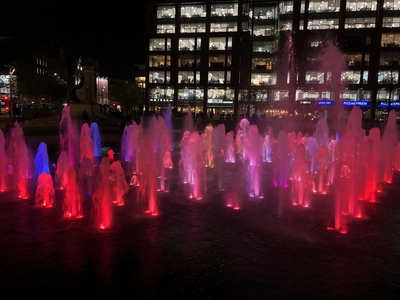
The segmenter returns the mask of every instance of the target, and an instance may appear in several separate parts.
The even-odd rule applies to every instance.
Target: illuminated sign
[[[389,103],[387,102],[377,102],[377,107],[389,107]],[[400,107],[400,102],[391,102],[390,105],[392,107]]]
[[[302,101],[304,100],[300,101],[300,104],[310,104],[313,102],[309,101]]]
[[[222,99],[208,99],[208,103],[217,104],[233,104],[233,101],[225,101]]]
[[[364,107],[368,107],[370,106],[369,102],[371,101],[367,100],[356,100],[358,101],[350,100],[342,100],[342,106],[355,106]]]
[[[317,100],[316,104],[317,102],[316,106],[331,106],[335,105],[332,103],[335,101],[331,100]]]

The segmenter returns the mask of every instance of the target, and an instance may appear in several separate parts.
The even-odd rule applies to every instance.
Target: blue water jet
[[[90,127],[91,135],[94,145],[94,155],[98,157],[99,155],[100,157],[101,139],[97,123],[93,122]]]

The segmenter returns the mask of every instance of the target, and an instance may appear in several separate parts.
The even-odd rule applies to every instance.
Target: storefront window
[[[182,102],[180,101],[179,100],[192,100],[198,101],[202,103],[204,98],[204,90],[202,89],[190,89],[184,88],[186,89],[180,89],[178,90],[178,104],[182,104]]]
[[[251,101],[262,102],[266,102],[267,100],[268,95],[268,91],[263,89],[253,89],[251,90],[250,99]]]
[[[149,97],[150,102],[173,102],[174,98],[174,89],[171,87],[167,87],[166,89],[157,87],[155,88],[151,88]]]
[[[211,16],[214,17],[225,17],[238,16],[238,4],[236,3],[229,3],[227,4],[212,4],[211,7]]]
[[[324,13],[335,12],[339,12],[340,8],[340,0],[310,0],[309,3],[308,12],[311,13]]]
[[[391,70],[383,71],[383,70],[378,72],[378,84],[398,84],[398,79],[399,73],[400,72]]]
[[[289,98],[289,91],[287,90],[274,90],[272,93],[272,100],[275,101],[287,101]]]
[[[375,28],[376,18],[374,17],[365,17],[363,18],[346,18],[345,21],[345,29],[352,29],[371,28]]]
[[[386,33],[381,35],[381,46],[384,47],[400,47],[400,33]]]
[[[361,72],[359,71],[345,71],[341,73],[341,83],[344,84],[360,84]]]
[[[251,85],[254,86],[258,86],[275,85],[276,83],[276,74],[274,73],[252,73],[251,78]]]
[[[312,71],[306,71],[305,83],[308,84],[324,84],[324,72]]]
[[[210,30],[212,32],[236,32],[237,30],[237,22],[230,22],[228,23],[211,23]]]
[[[312,30],[321,30],[334,29],[338,29],[339,27],[339,19],[316,19],[312,20],[309,20],[308,22],[307,29]]]
[[[346,11],[375,11],[377,6],[377,1],[373,0],[348,0],[346,3]]]
[[[196,5],[193,4],[189,5],[182,5],[181,8],[181,18],[197,18],[206,17],[206,5]]]
[[[296,101],[307,100],[319,100],[320,96],[320,93],[317,91],[310,91],[296,90]]]

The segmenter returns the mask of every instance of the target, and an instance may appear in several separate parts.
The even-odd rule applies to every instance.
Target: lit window
[[[206,17],[206,5],[197,5],[194,4],[190,5],[182,5],[181,8],[181,18],[202,18]]]
[[[195,40],[196,42],[195,38],[180,38],[179,41],[178,47],[179,51],[195,51],[196,49]]]
[[[339,19],[316,19],[312,20],[309,20],[307,25],[307,29],[312,30],[321,30],[334,29],[338,29],[339,27]]]
[[[308,84],[324,84],[324,72],[312,71],[306,71],[305,83]]]
[[[150,39],[149,50],[152,51],[165,51],[165,40],[164,38],[160,38],[158,39]]]
[[[276,74],[274,73],[252,73],[251,78],[251,85],[254,86],[258,86],[275,85],[276,83]]]
[[[202,33],[206,32],[206,24],[204,23],[181,23],[180,32],[183,33]]]
[[[260,7],[256,6],[258,7],[254,7],[254,18],[258,20],[276,19],[276,8],[274,7]],[[250,14],[251,19],[253,17],[253,13],[251,9]]]
[[[150,55],[149,58],[149,67],[165,67],[165,56],[163,55]]]
[[[383,19],[383,23],[382,27],[391,28],[396,28],[400,27],[400,17],[384,17]]]
[[[213,37],[209,39],[209,50],[226,50],[226,37]]]
[[[163,71],[150,71],[149,74],[149,83],[158,83],[162,84],[165,83],[165,72]]]
[[[358,12],[367,11],[375,11],[377,7],[377,1],[373,0],[374,1],[368,0],[348,0],[346,3],[346,10],[349,11],[360,11]]]
[[[360,84],[361,74],[361,72],[359,71],[345,71],[341,73],[341,83],[344,84]]]
[[[253,58],[252,61],[252,69],[261,70],[271,70],[275,68],[275,66],[276,60],[272,58]]]
[[[157,25],[157,33],[160,34],[171,33],[175,33],[175,25],[167,24],[161,24]]]
[[[273,25],[258,25],[254,24],[253,29],[253,35],[256,36],[271,36],[276,33],[275,26]]]
[[[175,7],[173,6],[158,6],[157,9],[157,19],[165,19],[175,18]]]
[[[379,71],[378,74],[378,84],[390,84],[388,85],[394,84],[398,84],[398,80],[399,72],[397,71],[389,70],[387,71]]]
[[[212,4],[211,7],[211,16],[214,17],[227,17],[238,16],[238,4],[236,3],[230,3],[228,4]]]
[[[375,28],[376,18],[374,17],[364,17],[362,18],[346,18],[345,21],[345,29],[351,29],[370,28]]]
[[[293,13],[293,1],[287,1],[283,2],[279,2],[279,14],[286,14]]]
[[[400,33],[386,33],[381,35],[381,46],[384,47],[400,47]]]
[[[223,84],[228,83],[225,79],[226,72],[224,71],[209,71],[208,74],[208,83],[211,84]]]
[[[400,10],[400,1],[398,0],[385,0],[384,3],[383,8],[386,10]]]
[[[340,0],[310,0],[309,3],[308,12],[311,13],[324,13],[339,12],[340,8]]]
[[[210,28],[211,32],[236,32],[237,30],[237,22],[222,23],[218,22],[220,23],[211,23],[211,24]]]

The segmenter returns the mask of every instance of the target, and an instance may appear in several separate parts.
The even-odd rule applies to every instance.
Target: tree
[[[144,104],[144,99],[143,94],[139,87],[138,87],[134,81],[130,80],[126,81],[120,81],[120,84],[116,86],[110,88],[109,96],[111,100],[115,101],[120,103],[122,107],[126,110],[128,110],[136,106],[141,109]]]

